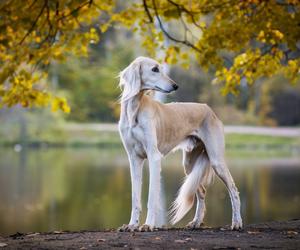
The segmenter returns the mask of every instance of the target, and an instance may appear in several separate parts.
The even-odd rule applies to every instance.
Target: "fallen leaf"
[[[215,249],[229,249],[240,250],[242,249],[238,247],[226,246],[216,246],[212,248]]]
[[[188,238],[183,239],[186,241],[192,241],[192,238],[188,237]]]
[[[28,237],[33,237],[41,234],[39,233],[34,233],[26,235]]]
[[[176,240],[173,242],[178,243],[186,243],[186,241],[184,240]]]
[[[248,234],[259,234],[261,232],[257,231],[247,231]]]
[[[55,231],[52,233],[57,234],[62,234],[64,232],[62,231]]]
[[[101,242],[105,242],[107,240],[105,239],[99,239],[96,241]]]
[[[0,247],[3,248],[1,247],[6,247],[8,245],[5,243],[1,243],[0,241]]]
[[[88,248],[84,247],[81,247],[80,250],[86,250]]]
[[[286,234],[293,235],[298,235],[298,233],[299,232],[290,230],[286,232],[288,233]]]
[[[156,240],[161,240],[161,238],[159,237],[155,237]]]

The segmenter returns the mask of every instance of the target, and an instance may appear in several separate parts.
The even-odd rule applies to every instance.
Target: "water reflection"
[[[130,177],[126,154],[122,149],[101,149],[97,148],[77,149],[56,149],[32,150],[24,149],[18,153],[12,149],[2,148],[0,152],[0,234],[10,234],[19,231],[23,232],[38,231],[63,230],[100,229],[116,227],[128,221],[130,213]],[[246,223],[250,223],[269,220],[276,220],[296,218],[300,218],[300,158],[275,160],[271,159],[242,159],[230,158],[229,163],[232,174],[240,191],[241,197],[243,218]],[[208,190],[206,224],[211,226],[229,224],[231,220],[231,209],[228,194],[223,184],[218,179]],[[164,161],[162,174],[163,176],[164,202],[163,206],[168,207],[174,199],[183,177],[183,170],[181,166],[181,157],[179,153],[170,156]],[[143,189],[143,207],[146,208],[148,177],[148,170],[145,166]],[[191,219],[194,214],[190,213],[179,225],[184,225]],[[145,220],[145,210],[142,216]]]

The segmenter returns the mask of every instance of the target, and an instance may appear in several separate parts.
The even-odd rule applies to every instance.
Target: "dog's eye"
[[[157,73],[159,72],[159,68],[157,67],[156,67],[152,68],[153,73],[154,72],[158,72]]]

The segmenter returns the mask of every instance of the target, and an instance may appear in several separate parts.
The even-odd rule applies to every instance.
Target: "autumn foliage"
[[[163,58],[159,58],[171,64],[178,63],[187,68],[192,58],[198,62],[200,67],[215,70],[216,78],[214,82],[223,84],[222,93],[238,93],[238,88],[242,81],[250,85],[257,79],[263,77],[269,77],[276,74],[283,74],[294,83],[299,78],[300,54],[300,17],[299,12],[300,4],[299,0],[243,0],[147,0],[131,1],[97,0],[80,1],[76,0],[31,0],[25,1],[8,0],[0,2],[0,105],[12,106],[18,104],[26,107],[52,105],[53,110],[61,109],[66,112],[70,111],[65,99],[52,95],[47,80],[47,67],[53,60],[62,61],[70,54],[81,56],[87,56],[89,43],[97,43],[101,34],[111,27],[125,27],[138,34],[141,40],[141,44],[146,48],[150,56],[157,57],[154,52],[158,49],[165,51]],[[171,42],[167,44],[164,42],[167,38]]]
[[[86,56],[88,52],[88,48],[89,44],[98,42],[98,36],[95,28],[90,26],[98,17],[101,11],[110,10],[112,7],[109,1],[99,1],[100,6],[92,1],[58,0],[60,1],[44,0],[21,1],[15,0],[9,0],[0,2],[0,61],[1,65],[0,74],[0,105],[12,106],[20,103],[23,107],[40,106],[45,106],[50,102],[53,110],[61,109],[66,112],[70,110],[65,99],[52,95],[49,89],[47,78],[47,69],[52,60],[64,61],[68,54],[74,54],[80,56]]]

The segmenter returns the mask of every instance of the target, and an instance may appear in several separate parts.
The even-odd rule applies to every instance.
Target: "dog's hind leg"
[[[242,228],[242,221],[240,213],[240,202],[239,193],[237,189],[233,179],[226,164],[224,156],[225,146],[223,126],[220,120],[212,113],[210,117],[208,117],[199,131],[199,135],[201,139],[204,143],[209,159],[211,165],[218,177],[223,181],[226,186],[228,190],[231,201],[232,207],[232,229],[238,229]]]
[[[196,195],[197,199],[197,202],[195,214],[193,220],[189,222],[186,226],[186,227],[191,229],[200,228],[200,227],[203,222],[204,217],[206,209],[205,204],[205,195],[206,191],[204,186],[200,185],[200,186],[197,191]]]
[[[170,213],[171,217],[171,223],[174,224],[181,220],[186,213],[191,209],[194,203],[195,197],[196,195],[197,199],[197,209],[195,217],[195,221],[191,221],[190,225],[192,228],[192,224],[201,224],[200,217],[203,217],[205,204],[204,203],[204,196],[201,197],[200,189],[201,182],[205,175],[206,166],[208,165],[208,160],[206,155],[201,144],[190,150],[183,150],[183,164],[185,171],[186,176],[185,180],[180,189],[176,198],[171,207]]]
[[[192,221],[188,223],[186,227],[192,229],[199,228],[201,225],[203,221],[206,209],[205,206],[205,201],[206,189],[204,185],[203,184],[205,183],[200,183],[199,187],[197,190],[196,194],[197,202],[196,209],[194,217]],[[183,152],[183,163],[185,170],[186,175],[190,174],[191,171],[197,161],[196,160],[199,155],[203,150],[203,146],[201,146],[196,148],[191,152]],[[207,177],[206,173],[205,172],[202,178],[202,182],[205,177]],[[203,155],[199,157],[205,157],[207,158],[206,154],[203,152],[202,153]],[[211,166],[207,165],[209,166],[205,166],[203,167],[208,168]]]

